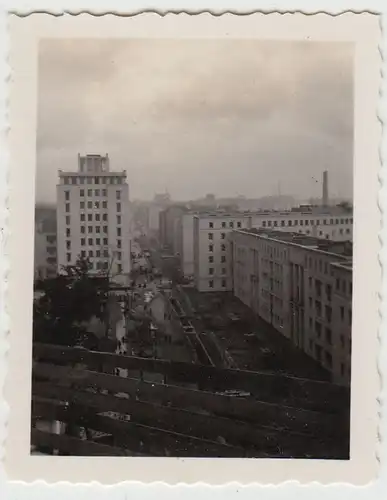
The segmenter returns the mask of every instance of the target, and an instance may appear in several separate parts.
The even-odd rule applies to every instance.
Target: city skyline
[[[169,191],[174,200],[192,200],[213,192],[217,197],[245,196],[251,198],[278,194],[279,184],[282,193],[306,200],[321,194],[320,176],[324,169],[330,170],[330,197],[352,198],[352,130],[353,126],[352,79],[352,45],[341,43],[236,41],[204,40],[198,41],[178,40],[137,41],[87,40],[80,46],[75,40],[48,40],[40,43],[37,161],[37,203],[54,203],[58,170],[76,170],[77,153],[109,153],[113,170],[127,170],[131,199],[152,199],[155,193]]]

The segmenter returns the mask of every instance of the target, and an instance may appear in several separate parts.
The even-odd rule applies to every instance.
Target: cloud
[[[353,98],[353,45],[344,43],[288,42],[266,42],[254,40],[61,40],[44,40],[40,46],[37,157],[37,200],[54,201],[57,169],[76,170],[77,153],[110,153],[112,168],[127,170],[132,196],[148,198],[167,187],[176,199],[191,198],[211,192],[221,195],[238,193],[256,197],[272,193],[279,180],[283,191],[304,198],[315,195],[308,179],[321,175],[322,170],[329,167],[332,194],[352,196]]]

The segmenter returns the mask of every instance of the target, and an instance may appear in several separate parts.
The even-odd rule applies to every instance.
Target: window
[[[266,227],[266,221],[262,221],[262,227]]]
[[[303,226],[303,220],[300,220],[300,226]]]
[[[93,239],[91,238],[89,238],[88,241],[89,246],[92,246],[93,244]]]
[[[292,221],[290,220],[286,221],[288,222],[288,226],[292,226]]]
[[[80,177],[80,184],[85,184],[85,177]],[[84,195],[85,194],[81,195],[84,196]]]
[[[104,209],[107,209],[107,201],[103,201],[102,206]]]
[[[326,328],[325,333],[326,341],[330,346],[332,343],[332,332],[330,328]]]
[[[91,259],[94,255],[93,252],[93,251],[94,250],[89,250],[88,255]]]
[[[96,250],[96,256],[97,258],[101,256],[101,251],[100,250]]]
[[[88,214],[88,220],[89,222],[92,221],[92,214]]]
[[[209,252],[213,252],[213,246],[211,243],[209,246]]]
[[[86,242],[85,238],[81,238],[81,246],[85,246]]]
[[[117,203],[116,206],[117,212],[121,212],[121,203]]]
[[[117,248],[119,248],[120,250],[121,246],[121,241],[119,238],[117,241]]]
[[[332,286],[329,284],[327,284],[326,287],[326,292],[327,300],[330,301],[331,301],[332,297]]]
[[[65,210],[67,213],[70,212],[70,203],[66,203],[65,208]]]
[[[278,226],[278,222],[276,221],[274,221],[273,224],[276,228]]]
[[[101,190],[97,189],[95,191],[95,196],[99,197],[100,195],[100,191]]]
[[[229,222],[229,227],[232,228],[234,227],[234,222],[232,221]]]
[[[211,228],[211,230],[214,226],[213,222],[209,222],[209,228]]]
[[[121,235],[121,228],[119,227],[117,227],[117,236],[120,237]]]
[[[120,262],[117,266],[117,269],[118,273],[122,273],[122,265]]]
[[[121,215],[117,215],[117,224],[120,225],[121,223]]]
[[[70,225],[70,216],[66,216],[66,225]]]
[[[122,258],[122,253],[121,252],[117,252],[116,257],[117,255],[117,260],[121,260]]]
[[[272,221],[269,220],[267,223],[269,228],[270,227],[272,226]]]
[[[94,263],[93,262],[89,262],[89,269],[92,270],[94,269]]]
[[[109,253],[107,249],[105,249],[103,253],[104,257],[108,257],[109,255]]]
[[[209,270],[209,274],[214,274],[214,268],[210,267]]]
[[[83,213],[81,214],[80,215],[80,221],[83,222],[85,221],[85,214]]]
[[[81,252],[81,257],[85,258],[86,256],[86,252],[87,251],[83,250]]]
[[[86,231],[86,230],[85,226],[81,226],[80,230],[81,228],[81,232],[83,235]]]
[[[67,258],[67,262],[71,262],[71,253],[67,253],[66,256]]]
[[[84,209],[85,207],[85,203],[86,202],[82,201],[80,203],[80,209]]]
[[[70,197],[70,193],[69,191],[65,191],[65,200],[68,201],[69,201]]]
[[[64,177],[63,180],[64,184],[67,185],[69,184],[69,178],[68,177]]]
[[[333,219],[330,219],[330,223],[331,225],[335,222],[334,221]]]
[[[350,229],[348,227],[346,230],[346,234],[349,234],[350,233]]]
[[[225,244],[221,244],[221,251],[226,251],[226,245]]]
[[[66,228],[66,236],[69,237],[71,236],[71,233],[70,228]]]
[[[226,281],[227,280],[223,279],[222,278],[221,285],[223,288],[226,287]]]
[[[284,227],[285,226],[285,222],[283,219],[281,222],[281,227]]]
[[[225,239],[226,235],[225,233],[221,233],[221,239]]]
[[[88,189],[87,192],[87,194],[90,198],[92,195],[92,189]]]
[[[209,282],[209,288],[214,288],[214,282],[215,281],[211,280]]]
[[[213,263],[214,261],[214,257],[213,256],[209,256],[208,261],[209,259],[209,263]]]
[[[100,238],[96,238],[95,243],[96,245],[100,245]]]
[[[92,226],[88,226],[88,233],[92,233],[93,231],[93,227]]]
[[[108,232],[108,226],[103,226],[103,232],[107,234]]]
[[[209,240],[213,240],[213,235],[214,237],[213,233],[208,233],[208,238]]]
[[[341,320],[344,320],[344,307],[342,306],[340,306],[340,314]]]
[[[103,238],[103,243],[104,245],[108,245],[108,238]]]
[[[90,201],[87,202],[87,207],[90,209],[92,209],[92,202]]]
[[[237,223],[237,227],[240,228],[242,227],[242,224],[239,220]]]
[[[95,219],[96,221],[100,221],[100,214],[98,213],[95,214]]]
[[[105,197],[107,196],[107,189],[103,189],[102,192],[102,196]]]
[[[108,219],[108,215],[106,212],[102,217],[103,221],[107,221]]]
[[[317,321],[315,321],[315,330],[318,337],[322,336],[321,335],[322,329],[321,324]]]
[[[221,274],[224,274],[222,275],[226,274],[226,268],[224,267],[222,267],[221,272]]]
[[[328,367],[332,367],[332,357],[331,353],[330,353],[326,351],[325,352],[325,357],[326,365],[327,363]]]
[[[100,202],[98,201],[97,200],[94,204],[94,208],[97,209],[101,208],[100,207]]]
[[[226,262],[226,257],[227,256],[223,255],[221,257],[221,262],[224,263]]]
[[[95,227],[96,233],[100,233],[101,231],[99,230],[101,230],[100,226],[97,226]]]
[[[221,225],[222,228],[225,228],[226,226],[226,222],[222,222]]]
[[[71,242],[72,241],[68,240],[66,242],[66,247],[67,249],[71,249]]]
[[[95,177],[95,184],[99,184],[100,183],[100,179],[97,175],[97,177]]]

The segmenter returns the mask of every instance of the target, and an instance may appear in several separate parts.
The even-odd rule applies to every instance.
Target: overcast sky
[[[37,160],[37,202],[55,201],[57,170],[77,170],[77,153],[109,153],[112,170],[127,170],[131,198],[151,199],[156,192],[168,190],[174,199],[192,199],[212,192],[218,196],[244,195],[254,197],[277,194],[279,181],[281,193],[307,199],[320,194],[320,186],[314,179],[321,179],[323,169],[329,170],[331,196],[352,197],[353,105],[353,46],[349,44],[302,42],[262,42],[258,40],[120,40],[45,40],[40,46]]]

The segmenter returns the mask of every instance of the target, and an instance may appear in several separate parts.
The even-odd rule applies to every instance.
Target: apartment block
[[[331,372],[333,381],[345,385],[349,385],[350,375],[351,329],[352,315],[352,244],[348,242],[335,242],[292,233],[252,229],[245,231],[233,231],[230,237],[230,242],[232,257],[232,283],[234,294],[258,315],[310,356]]]
[[[71,172],[59,171],[59,183],[57,187],[58,266],[58,272],[65,265],[74,264],[80,256],[89,258],[92,266],[91,271],[97,274],[108,273],[114,280],[126,282],[129,278],[130,266],[130,225],[129,192],[126,171],[110,171],[109,156],[91,155],[82,156],[78,154],[78,170]]]
[[[228,236],[234,229],[246,229],[250,227],[251,219],[241,214],[235,214],[216,213],[212,214],[198,214],[193,217],[193,239],[194,283],[196,288],[201,292],[214,291],[232,291],[232,265],[231,260],[232,256],[230,242]]]
[[[44,220],[36,221],[35,226],[34,255],[34,279],[42,280],[55,277],[57,273],[57,239],[56,220],[47,219],[49,220]]]

